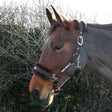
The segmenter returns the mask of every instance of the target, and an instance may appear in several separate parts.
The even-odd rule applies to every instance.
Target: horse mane
[[[112,24],[101,24],[103,25],[99,24],[92,24],[88,23],[87,26],[97,28],[104,29],[110,31],[112,31]],[[58,22],[54,22],[56,23],[52,26],[51,27],[49,31],[48,35],[51,35],[57,28],[61,26]],[[67,28],[67,24],[65,28],[65,29],[70,30],[68,26]],[[66,22],[64,22],[66,25],[67,20]]]
[[[112,32],[112,24],[101,24],[103,25],[99,24],[88,24],[86,25],[91,27],[103,29],[110,31],[111,30]]]

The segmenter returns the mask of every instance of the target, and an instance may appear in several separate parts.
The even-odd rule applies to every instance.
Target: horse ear
[[[75,29],[79,30],[80,29],[79,25],[81,23],[77,20],[73,20],[74,25]]]
[[[50,9],[46,8],[46,13],[49,21],[52,26],[56,21],[53,19],[52,13],[48,10]]]
[[[61,26],[63,23],[63,22],[60,16],[54,7],[51,5],[51,6],[53,10],[57,20],[60,24]]]

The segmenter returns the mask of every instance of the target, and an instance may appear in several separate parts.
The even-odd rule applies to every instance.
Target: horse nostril
[[[49,104],[49,101],[51,93],[52,92],[48,91],[44,99],[40,100],[42,99],[39,99],[40,95],[40,91],[37,89],[33,89],[31,93],[32,96],[35,103],[39,105],[46,106]]]
[[[37,89],[33,89],[31,93],[32,96],[34,101],[37,102],[39,98],[40,94],[40,91]]]

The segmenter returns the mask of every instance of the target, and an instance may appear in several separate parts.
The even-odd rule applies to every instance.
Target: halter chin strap
[[[48,80],[54,83],[54,89],[56,94],[58,92],[58,88],[61,88],[59,87],[58,86],[58,81],[60,77],[61,74],[63,73],[69,68],[73,65],[76,64],[75,68],[73,69],[78,70],[80,70],[81,69],[80,64],[80,60],[79,62],[80,58],[80,49],[83,44],[83,31],[84,33],[83,29],[84,31],[84,26],[83,22],[80,22],[80,29],[79,34],[77,38],[76,44],[77,44],[75,53],[73,53],[73,58],[72,59],[62,70],[55,74],[53,74],[53,71],[44,66],[39,63],[36,63],[34,69],[33,70],[33,74],[34,74],[46,80]]]

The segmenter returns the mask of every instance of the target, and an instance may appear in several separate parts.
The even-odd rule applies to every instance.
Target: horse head
[[[46,9],[46,13],[49,21],[51,25],[51,27],[49,31],[48,36],[43,46],[42,53],[40,57],[39,62],[34,70],[32,78],[30,82],[29,89],[35,102],[36,102],[41,105],[46,106],[51,104],[53,100],[55,93],[55,89],[57,89],[53,86],[55,85],[54,82],[58,82],[57,83],[58,86],[61,80],[64,76],[67,70],[66,68],[64,71],[65,72],[60,73],[59,72],[67,65],[68,67],[68,64],[71,60],[73,56],[74,50],[74,44],[76,41],[76,37],[78,33],[79,29],[79,22],[76,20],[73,21],[64,17],[62,13],[59,13],[57,10],[56,11],[52,5],[53,12],[54,10],[55,18],[52,14],[48,9]],[[54,81],[50,80],[50,74],[53,74],[51,73],[56,74],[59,73],[58,75],[58,78],[57,79],[54,75],[53,80]]]

